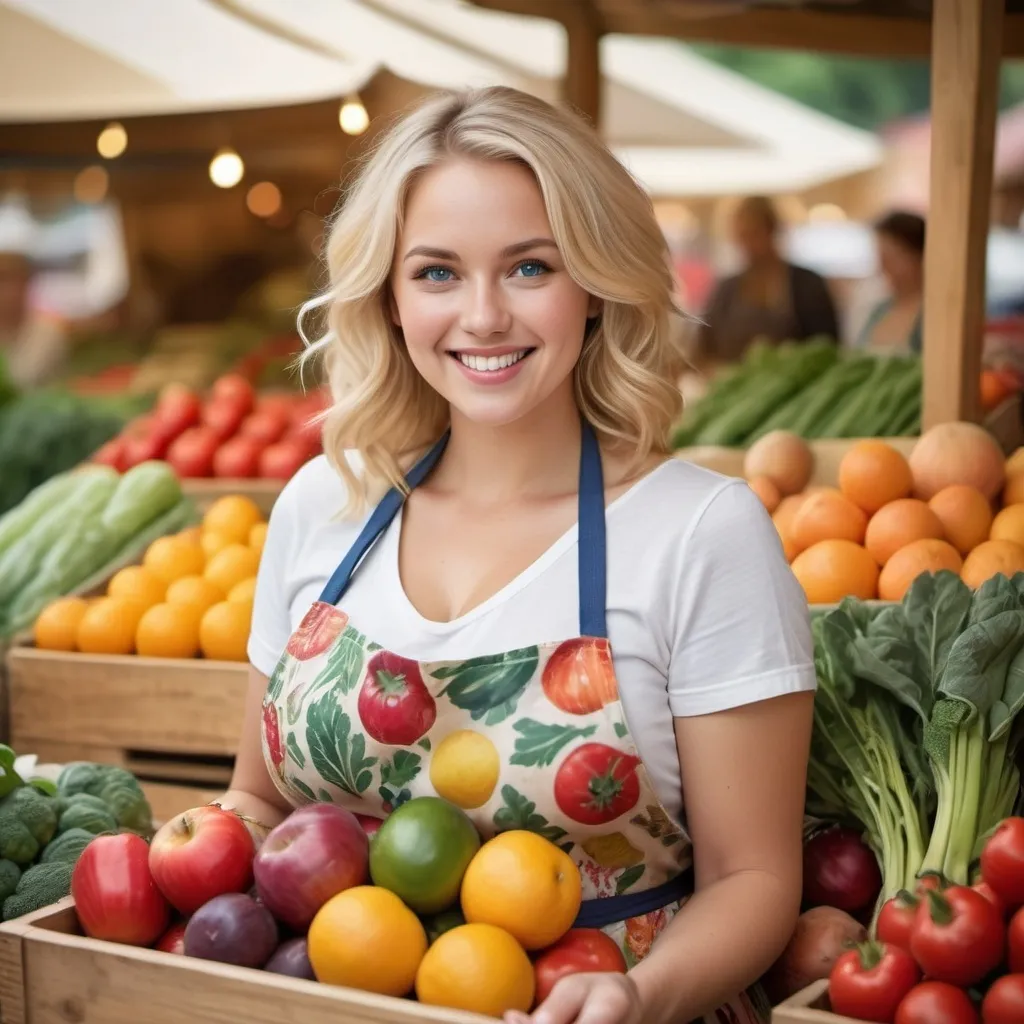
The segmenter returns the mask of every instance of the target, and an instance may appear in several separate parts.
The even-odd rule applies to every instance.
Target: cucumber
[[[4,553],[28,533],[48,506],[60,506],[82,481],[100,467],[88,467],[76,472],[67,472],[53,477],[29,493],[20,504],[11,509],[0,518],[0,554]]]
[[[148,461],[135,466],[123,475],[102,516],[102,524],[113,536],[126,539],[131,537],[147,524],[175,505],[182,497],[180,481],[170,466],[166,462]]]

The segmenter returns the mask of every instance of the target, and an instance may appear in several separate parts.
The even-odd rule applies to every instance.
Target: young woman
[[[646,196],[582,121],[518,91],[495,89],[431,98],[391,130],[374,151],[338,213],[329,236],[329,330],[311,349],[326,358],[335,402],[325,424],[325,451],[289,483],[274,508],[260,572],[252,630],[250,703],[228,805],[272,825],[296,805],[326,797],[356,812],[381,817],[403,796],[433,795],[432,754],[447,736],[468,730],[482,756],[462,774],[466,810],[486,838],[511,821],[559,836],[581,869],[585,901],[578,923],[606,929],[634,965],[628,975],[580,975],[562,981],[531,1019],[539,1024],[666,1024],[699,1018],[766,1022],[768,1010],[753,983],[778,955],[792,931],[800,900],[802,812],[815,679],[807,609],[768,516],[746,485],[667,457],[666,438],[679,409],[679,355],[672,342],[673,286],[664,243]],[[391,784],[397,754],[404,752],[402,788]]]

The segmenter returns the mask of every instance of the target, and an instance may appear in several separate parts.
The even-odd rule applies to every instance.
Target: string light
[[[101,131],[97,139],[97,152],[106,159],[114,159],[123,154],[127,146],[128,139],[126,130],[123,125],[117,122],[112,122]]]
[[[238,153],[229,148],[222,148],[215,154],[209,166],[209,175],[213,183],[218,187],[227,189],[233,187],[239,183],[244,175],[244,164]]]
[[[353,136],[363,134],[369,125],[369,115],[359,96],[351,96],[344,101],[339,112],[339,124],[345,133]]]
[[[253,185],[247,193],[246,202],[248,209],[253,215],[265,218],[273,217],[281,209],[282,197],[280,190],[273,182],[264,181]]]

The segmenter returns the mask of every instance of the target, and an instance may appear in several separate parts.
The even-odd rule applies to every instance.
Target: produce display
[[[124,470],[146,460],[165,459],[182,478],[256,478],[289,479],[302,465],[321,451],[320,426],[314,419],[326,406],[327,399],[321,391],[305,395],[287,393],[258,395],[251,383],[239,374],[220,376],[207,397],[179,383],[163,387],[151,413],[130,421],[121,433],[97,450],[91,461]]]
[[[59,473],[69,470],[88,458],[98,447],[117,434],[129,419],[143,411],[149,401],[140,397],[95,398],[79,396],[55,390],[33,392],[19,397],[0,409],[0,511],[5,512],[19,504],[33,489]]]
[[[15,753],[9,747],[0,745],[0,764],[4,769],[0,788],[0,901],[3,920],[8,921],[56,902],[70,893],[72,870],[85,849],[101,833],[125,831],[141,842],[152,833],[151,811],[137,780],[131,773],[119,767],[82,762],[66,766],[55,783],[39,777],[24,781],[15,770]]]
[[[981,847],[979,880],[973,885],[952,884],[926,877],[914,890],[901,893],[882,906],[875,938],[841,954],[829,975],[829,1002],[834,1012],[856,1020],[893,1024],[1018,1024],[1024,1020],[1024,818],[1014,817],[1004,820]]]
[[[673,448],[702,445],[744,447],[773,430],[786,430],[808,439],[916,435],[920,429],[922,367],[917,357],[885,356],[842,352],[831,341],[813,341],[805,343],[753,344],[741,363],[723,370],[712,379],[704,397],[690,405],[672,435]]]
[[[909,459],[879,438],[855,441],[840,461],[838,487],[808,486],[814,459],[805,441],[789,432],[774,432],[758,440],[745,454],[743,473],[772,515],[787,557],[811,604],[832,604],[847,596],[899,602],[918,575],[945,570],[958,574],[973,589],[1000,572],[1008,577],[1024,570],[1024,449],[1006,460],[996,441],[982,428],[970,423],[948,423],[933,428],[916,441]]]
[[[207,511],[199,524],[176,532],[156,535],[140,553],[141,564],[126,565],[110,578],[103,597],[61,597],[41,610],[33,629],[34,643],[38,649],[95,654],[179,658],[203,657],[223,661],[245,661],[256,580],[267,525],[257,505],[244,495],[228,495],[217,500]],[[159,467],[177,483],[173,473],[164,463],[147,463]]]
[[[463,810],[439,797],[418,797],[401,804],[384,820],[356,816],[332,803],[315,803],[296,810],[273,830],[213,805],[188,811],[161,827],[149,846],[135,835],[100,836],[87,845],[70,879],[79,922],[86,936],[330,984],[498,1017],[509,1010],[528,1011],[565,975],[586,971],[627,971],[623,954],[613,940],[596,929],[572,929],[581,902],[582,882],[576,865],[558,846],[536,833],[513,829],[484,842]]]
[[[10,637],[30,627],[41,610],[58,597],[86,588],[107,576],[125,562],[138,557],[153,540],[199,519],[194,505],[183,497],[179,479],[165,463],[147,462],[121,475],[107,466],[89,466],[57,475],[33,490],[21,503],[0,517],[0,638]]]

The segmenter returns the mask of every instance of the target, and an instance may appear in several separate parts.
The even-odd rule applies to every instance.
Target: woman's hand
[[[530,1015],[512,1011],[505,1015],[505,1024],[640,1024],[648,1021],[637,986],[629,976],[617,973],[580,973],[563,978],[554,987],[547,999]]]

